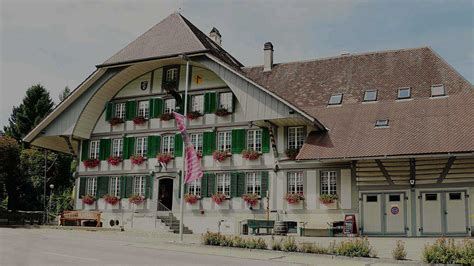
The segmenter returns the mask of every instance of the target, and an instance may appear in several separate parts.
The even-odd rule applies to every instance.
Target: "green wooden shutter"
[[[81,177],[79,180],[79,193],[78,197],[79,199],[83,197],[85,195],[86,189],[86,185],[87,177]]]
[[[157,144],[158,136],[148,136],[147,145],[148,145],[147,150],[147,156],[148,158],[152,158],[156,157],[157,153]]]
[[[109,120],[113,117],[114,111],[114,103],[110,102],[109,101],[106,105],[106,110],[105,117],[106,121],[111,121]]]
[[[164,103],[163,99],[159,98],[149,100],[154,103],[152,104],[153,108],[151,109],[150,110],[151,118],[159,118],[163,113],[164,107]]]
[[[265,153],[269,153],[270,149],[270,144],[269,129],[267,128],[263,128],[262,131],[262,152]]]
[[[126,104],[126,120],[133,120],[133,118],[135,118],[137,114],[136,103],[136,101],[127,101]]]
[[[102,160],[106,160],[110,157],[111,145],[111,140],[109,139],[102,139],[100,140],[99,153],[99,159]]]
[[[180,114],[184,114],[185,95],[185,93],[181,93],[181,99],[182,99],[181,103],[175,106],[175,111]],[[189,112],[189,109],[186,111]],[[188,103],[189,105],[189,100]]]
[[[268,171],[264,171],[262,172],[261,173],[261,177],[260,175],[261,181],[261,198],[266,197],[267,194],[266,193],[268,189],[269,185],[269,175]]]
[[[120,196],[121,198],[125,198],[127,197],[126,188],[126,181],[127,177],[125,176],[121,176],[120,179]]]
[[[216,111],[217,107],[217,93],[215,92],[206,92],[204,96],[204,113],[213,113]]]
[[[150,176],[147,176],[146,184],[145,197],[149,199],[153,198],[152,197],[153,192],[153,188],[154,176],[152,175],[148,175]]]
[[[104,195],[108,194],[109,181],[109,177],[107,176],[100,176],[98,177],[97,178],[97,193],[96,197],[98,198],[102,198]]]
[[[216,149],[216,132],[212,131],[213,132],[204,132],[203,135],[203,155],[212,155],[213,153]]]
[[[230,196],[233,197],[238,197],[238,174],[234,172],[232,172],[231,175],[230,193]]]
[[[236,154],[240,154],[245,148],[245,141],[246,133],[245,129],[235,129],[233,130],[232,131],[232,153]]]
[[[123,145],[122,149],[123,159],[126,160],[124,159],[129,159],[130,155],[128,153],[128,148],[129,144],[128,139],[129,138],[125,137],[123,139]]]
[[[208,173],[207,180],[207,186],[208,190],[207,192],[207,196],[210,197],[212,196],[212,194],[216,193],[216,185],[215,181],[216,177],[214,173]]]
[[[179,157],[183,156],[183,140],[181,134],[176,134],[174,140],[174,155],[175,157]]]
[[[205,173],[201,179],[201,197],[208,197],[208,184],[207,173]]]
[[[126,194],[128,198],[133,195],[133,181],[134,177],[132,176],[127,176],[126,181]]]
[[[81,161],[87,160],[89,156],[89,142],[91,141],[87,140],[82,140],[81,158]]]
[[[135,154],[135,137],[129,137],[128,140],[128,154],[129,154],[128,158],[131,158],[129,157]]]
[[[245,173],[237,173],[237,192],[237,196],[241,196],[246,193],[245,182],[246,177]]]

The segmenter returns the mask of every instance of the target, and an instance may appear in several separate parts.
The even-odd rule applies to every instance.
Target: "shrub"
[[[267,249],[267,245],[264,239],[260,238],[259,237],[256,241],[256,249]]]
[[[220,233],[216,233],[210,232],[209,231],[202,235],[202,244],[206,245],[210,245],[219,246],[221,242],[223,237]]]
[[[323,254],[328,254],[328,248],[326,248],[317,244],[311,243],[303,243],[299,245],[298,250],[300,252],[306,253]]]
[[[474,265],[474,241],[467,239],[462,242],[457,243],[452,239],[438,239],[435,243],[431,244],[426,244],[422,253],[422,257],[424,262],[432,264],[455,264]]]
[[[271,245],[271,249],[274,250],[278,250],[278,251],[282,250],[282,239],[272,239]]]
[[[206,233],[202,235],[202,244],[207,245],[221,246],[241,248],[258,249],[267,249],[266,242],[261,238],[248,238],[246,239],[239,236],[226,236],[219,233],[206,232]]]
[[[287,237],[282,241],[281,246],[281,250],[287,252],[294,252],[298,250],[298,246],[295,241],[294,237]]]
[[[337,255],[353,257],[376,257],[376,252],[370,244],[367,238],[356,238],[358,239],[344,240],[334,245],[331,248],[333,253]]]
[[[396,246],[395,248],[392,252],[392,255],[394,259],[399,260],[405,260],[407,255],[407,253],[405,249],[404,242],[399,240],[396,242]]]

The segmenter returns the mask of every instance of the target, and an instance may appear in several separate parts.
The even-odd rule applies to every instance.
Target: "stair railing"
[[[159,200],[158,203],[158,210],[161,211],[167,211],[169,215],[169,228],[171,228],[173,221],[173,215],[172,211],[168,208],[162,203]]]

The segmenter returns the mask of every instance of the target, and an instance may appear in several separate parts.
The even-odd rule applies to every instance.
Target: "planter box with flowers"
[[[132,209],[138,210],[145,209],[146,205],[145,202],[145,198],[144,196],[136,195],[131,195],[128,199],[130,204],[131,204]]]
[[[197,111],[190,111],[192,112],[188,112],[186,116],[189,121],[193,121],[200,120],[199,117],[200,119],[203,115],[203,114]]]
[[[337,204],[338,196],[334,194],[321,194],[319,199],[320,203],[320,208],[323,209],[336,209],[338,208]]]
[[[242,154],[242,158],[249,161],[254,161],[259,159],[261,154],[257,151],[251,150],[243,150],[241,154]]]
[[[215,203],[216,209],[223,210],[228,210],[230,205],[229,202],[230,202],[225,195],[220,193],[217,193],[212,195],[212,201]]]
[[[249,194],[245,194],[241,197],[244,201],[247,208],[253,210],[258,210],[260,206],[259,201],[259,197],[257,194],[251,193]]]
[[[109,165],[113,166],[117,166],[123,161],[121,157],[115,156],[110,156],[107,160]]]
[[[146,158],[144,156],[137,154],[133,155],[130,158],[132,165],[136,165],[138,166],[144,164],[144,163],[146,160]]]
[[[186,203],[186,208],[190,210],[200,210],[200,197],[196,195],[188,193],[184,195],[184,200]]]
[[[146,124],[148,120],[148,119],[144,118],[146,117],[140,116],[136,116],[138,117],[133,118],[133,124],[138,127],[137,128],[141,129],[146,128]]]
[[[108,195],[103,196],[103,198],[106,204],[107,204],[106,208],[109,209],[113,210],[121,208],[120,207],[120,199],[117,197],[112,195],[106,194]]]
[[[293,160],[295,160],[300,150],[301,149],[293,148],[289,148],[285,150],[285,153],[288,158],[288,159]]]
[[[124,122],[123,118],[114,117],[110,119],[109,122],[111,126],[116,126],[120,124],[124,123]]]
[[[159,154],[158,154],[156,158],[157,158],[158,163],[161,163],[165,165],[168,165],[174,158],[171,154],[167,153],[161,153]]]
[[[287,209],[290,210],[299,210],[303,209],[304,203],[305,198],[303,194],[295,193],[288,193],[285,197],[285,198],[287,202]]]
[[[97,159],[87,159],[83,161],[83,164],[86,169],[90,169],[95,168],[100,164],[100,161]]]
[[[217,119],[217,123],[222,123],[231,122],[232,120],[231,112],[224,108],[218,108],[215,113],[214,113]]]
[[[174,119],[174,115],[171,113],[163,113],[160,117],[161,123],[161,127],[169,128],[170,127],[174,127],[175,124]]]
[[[232,154],[228,151],[219,151],[217,150],[213,152],[213,160],[217,163],[223,163],[225,161],[231,161],[226,159],[232,156]]]
[[[82,201],[85,210],[95,210],[97,208],[96,203],[97,205],[95,197],[91,195],[86,195],[82,197]]]

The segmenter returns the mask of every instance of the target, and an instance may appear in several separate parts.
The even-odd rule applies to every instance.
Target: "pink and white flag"
[[[186,170],[185,180],[184,178],[185,183],[189,183],[197,179],[202,178],[203,172],[201,166],[200,160],[194,147],[190,141],[188,134],[186,130],[185,117],[179,113],[173,112],[173,114],[177,123],[178,129],[182,136],[185,146]]]

